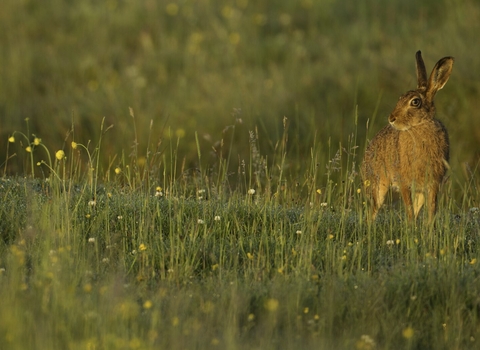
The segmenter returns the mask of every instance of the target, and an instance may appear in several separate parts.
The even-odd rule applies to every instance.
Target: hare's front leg
[[[406,209],[407,215],[409,220],[412,220],[414,216],[413,210],[412,195],[411,190],[408,186],[402,185],[400,188],[400,192]]]
[[[375,220],[379,210],[383,204],[389,189],[389,182],[385,179],[379,179],[379,180],[375,188],[373,189],[372,193],[373,205],[372,220]]]
[[[413,202],[414,210],[414,215],[415,219],[417,218],[419,213],[425,202],[425,196],[423,192],[417,192],[415,195],[414,204]]]

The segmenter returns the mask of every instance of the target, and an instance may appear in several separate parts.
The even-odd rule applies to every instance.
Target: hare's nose
[[[389,118],[388,117],[390,123],[394,123],[396,121],[396,117],[394,115],[390,115]]]

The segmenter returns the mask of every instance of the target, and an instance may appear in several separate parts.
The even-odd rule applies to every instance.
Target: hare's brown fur
[[[389,117],[389,125],[385,126],[372,140],[367,147],[362,168],[362,174],[365,186],[371,198],[373,207],[372,218],[375,218],[386,197],[389,188],[392,187],[400,192],[406,207],[407,214],[410,219],[416,218],[426,200],[429,213],[429,219],[433,220],[436,211],[437,197],[440,185],[448,169],[449,151],[449,142],[447,130],[441,122],[435,118],[435,112],[434,99],[436,92],[444,86],[448,79],[453,66],[453,57],[442,58],[435,66],[428,81],[426,71],[420,51],[416,53],[418,86],[416,90],[410,91],[401,96],[395,108]]]

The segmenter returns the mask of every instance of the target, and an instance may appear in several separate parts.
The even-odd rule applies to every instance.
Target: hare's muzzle
[[[409,129],[409,125],[404,123],[402,120],[397,120],[397,116],[395,114],[391,114],[388,119],[389,120],[389,124],[395,129],[400,131],[404,131],[408,129]]]

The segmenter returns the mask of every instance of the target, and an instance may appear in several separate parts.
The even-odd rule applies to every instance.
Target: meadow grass
[[[274,163],[269,165],[264,162],[253,131],[249,158],[246,162],[224,159],[239,168],[235,188],[228,183],[228,169],[221,162],[214,168],[176,173],[177,144],[154,162],[135,167],[141,155],[105,174],[95,167],[102,151],[100,139],[95,146],[73,142],[68,152],[52,152],[39,140],[33,141],[31,154],[42,149],[48,161],[36,163],[37,170],[47,168],[49,177],[3,177],[0,183],[0,224],[2,235],[0,246],[0,341],[5,349],[50,348],[87,349],[234,348],[407,349],[475,348],[480,336],[478,324],[480,285],[477,242],[480,210],[457,201],[451,196],[453,183],[447,183],[441,195],[439,211],[434,227],[423,217],[415,224],[407,221],[403,209],[390,202],[374,224],[368,221],[363,188],[355,170],[356,154],[355,138],[338,152],[333,152],[327,168],[319,169],[313,149],[308,172],[301,183],[284,177],[284,167],[289,158],[286,148],[288,129],[285,123],[285,134]]]
[[[54,0],[39,5],[33,1],[4,0],[0,14],[0,156],[0,201],[0,344],[2,349],[181,349],[185,348],[254,349],[459,349],[479,347],[479,226],[478,117],[479,70],[477,41],[480,7],[476,1],[369,1],[347,4],[342,1],[232,1],[228,3],[210,0],[73,2]],[[449,131],[452,145],[451,168],[441,191],[435,227],[428,224],[422,213],[416,223],[407,222],[402,204],[392,195],[374,223],[368,222],[368,207],[358,169],[368,140],[383,126],[399,95],[415,86],[414,53],[421,48],[429,71],[440,57],[451,55],[457,59],[449,82],[436,99],[438,115]]]

